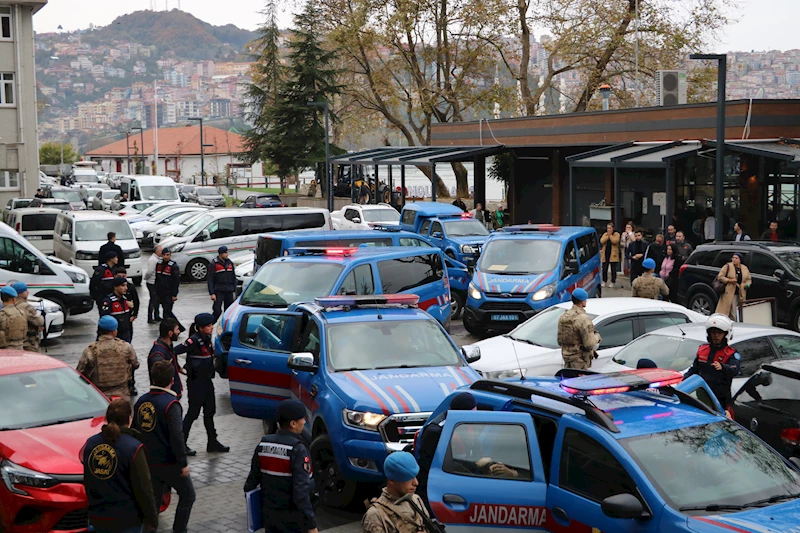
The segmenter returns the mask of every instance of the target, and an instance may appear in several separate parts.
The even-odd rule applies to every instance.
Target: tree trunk
[[[452,162],[451,165],[456,178],[456,196],[463,198],[469,198],[468,173],[462,162]]]
[[[449,190],[440,177],[437,181],[437,188],[436,190],[437,198],[450,198]],[[422,167],[417,167],[429,180],[433,181],[432,178],[431,167],[427,166]]]
[[[530,86],[529,71],[531,40],[531,33],[527,18],[528,5],[527,0],[517,0],[517,6],[520,23],[520,34],[521,58],[519,68],[518,81],[520,84],[520,91],[527,116],[535,116],[536,110],[538,99],[534,99],[531,93]]]

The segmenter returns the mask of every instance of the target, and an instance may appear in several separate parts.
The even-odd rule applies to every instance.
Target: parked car
[[[65,315],[59,304],[53,301],[33,296],[28,296],[27,301],[37,311],[38,315],[45,317],[45,328],[40,337],[43,341],[51,340],[59,337],[63,334],[64,328]]]
[[[160,202],[145,200],[140,200],[138,201],[129,201],[116,203],[112,203],[112,212],[122,217],[131,216],[137,216],[147,209],[156,205]]]
[[[485,377],[499,379],[527,376],[552,376],[563,367],[563,361],[557,338],[558,323],[561,316],[571,307],[572,303],[562,303],[551,307],[527,320],[509,333],[483,340],[471,345],[480,349],[482,358],[473,366]],[[601,368],[624,346],[639,336],[671,325],[704,322],[707,317],[676,304],[650,299],[625,297],[621,298],[590,299],[585,310],[603,339],[598,350],[599,358],[594,361],[591,366]]]
[[[194,192],[197,186],[192,184],[185,184],[179,186],[179,197],[182,202],[185,202],[189,201],[189,195]]]
[[[73,188],[61,187],[51,187],[43,190],[45,197],[65,200],[71,204],[73,210],[82,210],[86,209],[84,199],[79,191]]]
[[[140,246],[144,248],[152,248],[154,244],[154,235],[157,230],[176,221],[181,217],[185,220],[196,214],[208,210],[200,206],[183,206],[178,208],[164,211],[146,220],[131,223],[131,228],[136,232],[141,232],[141,238],[137,236]]]
[[[29,206],[33,199],[31,198],[10,198],[2,212],[2,218],[3,222],[8,222],[8,218],[9,212],[15,209],[24,208]]]
[[[277,194],[259,194],[250,196],[238,207],[247,208],[262,208],[281,207],[285,207],[284,203]]]
[[[118,200],[120,197],[120,190],[111,189],[97,191],[94,195],[93,202],[93,206],[99,206],[103,210],[110,211],[115,199]]]
[[[71,211],[75,210],[74,206],[68,201],[64,199],[52,198],[34,198],[28,206],[30,208],[52,208],[59,209],[63,211]]]
[[[331,218],[335,229],[340,230],[370,229],[376,225],[400,227],[400,214],[388,204],[368,205],[351,204],[331,213]]]
[[[71,175],[72,187],[75,188],[82,186],[80,185],[91,186],[100,183],[100,179],[94,170],[87,168],[74,168]]]
[[[28,207],[26,208],[16,209],[10,212],[8,221],[8,225],[29,241],[37,248],[46,255],[53,255],[53,238],[56,219],[61,210],[57,208],[46,208]]]
[[[199,217],[203,215],[208,210],[200,209],[182,213],[178,216],[165,224],[163,224],[150,235],[154,246],[159,244],[164,240],[178,234],[195,221]],[[246,253],[252,258],[253,254],[248,251]]]
[[[216,187],[198,187],[188,194],[188,201],[202,205],[218,207],[226,207],[226,202],[225,197],[218,191]]]
[[[752,299],[772,297],[776,299],[777,320],[779,324],[784,324],[795,330],[800,332],[800,243],[779,243],[752,241],[740,241],[736,242],[719,242],[702,245],[695,250],[680,269],[679,284],[679,302],[693,310],[705,314],[714,312],[719,298],[711,285],[722,267],[729,262],[734,252],[741,254],[743,264],[749,268],[753,282],[747,293],[747,298]]]

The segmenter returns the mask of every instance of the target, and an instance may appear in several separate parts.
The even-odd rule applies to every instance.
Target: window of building
[[[19,175],[18,171],[12,170],[0,170],[0,188],[17,189],[19,188]]]
[[[0,73],[0,105],[15,105],[14,77],[14,73]]]
[[[11,8],[6,6],[0,6],[0,40],[11,40],[12,36],[11,31]]]

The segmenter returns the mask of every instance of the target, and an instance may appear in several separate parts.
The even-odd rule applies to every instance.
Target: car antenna
[[[673,321],[674,325],[678,328],[684,338],[686,335],[685,331],[680,327],[680,323],[671,315],[669,310],[662,308],[662,311],[664,311],[669,319]]]
[[[516,351],[516,349],[513,339],[512,341],[512,348],[514,352],[515,358],[517,362],[517,366],[520,374],[520,381],[524,381],[525,379],[518,355]]]

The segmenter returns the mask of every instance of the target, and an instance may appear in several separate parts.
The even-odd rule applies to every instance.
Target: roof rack
[[[386,225],[378,223],[374,223],[369,226],[375,231],[394,232],[398,232],[403,231],[399,226],[391,225]]]
[[[780,241],[767,241],[751,240],[749,241],[716,241],[705,243],[699,246],[715,245],[756,246],[765,249],[769,249],[770,246],[800,246],[800,242],[794,241],[778,240]]]

